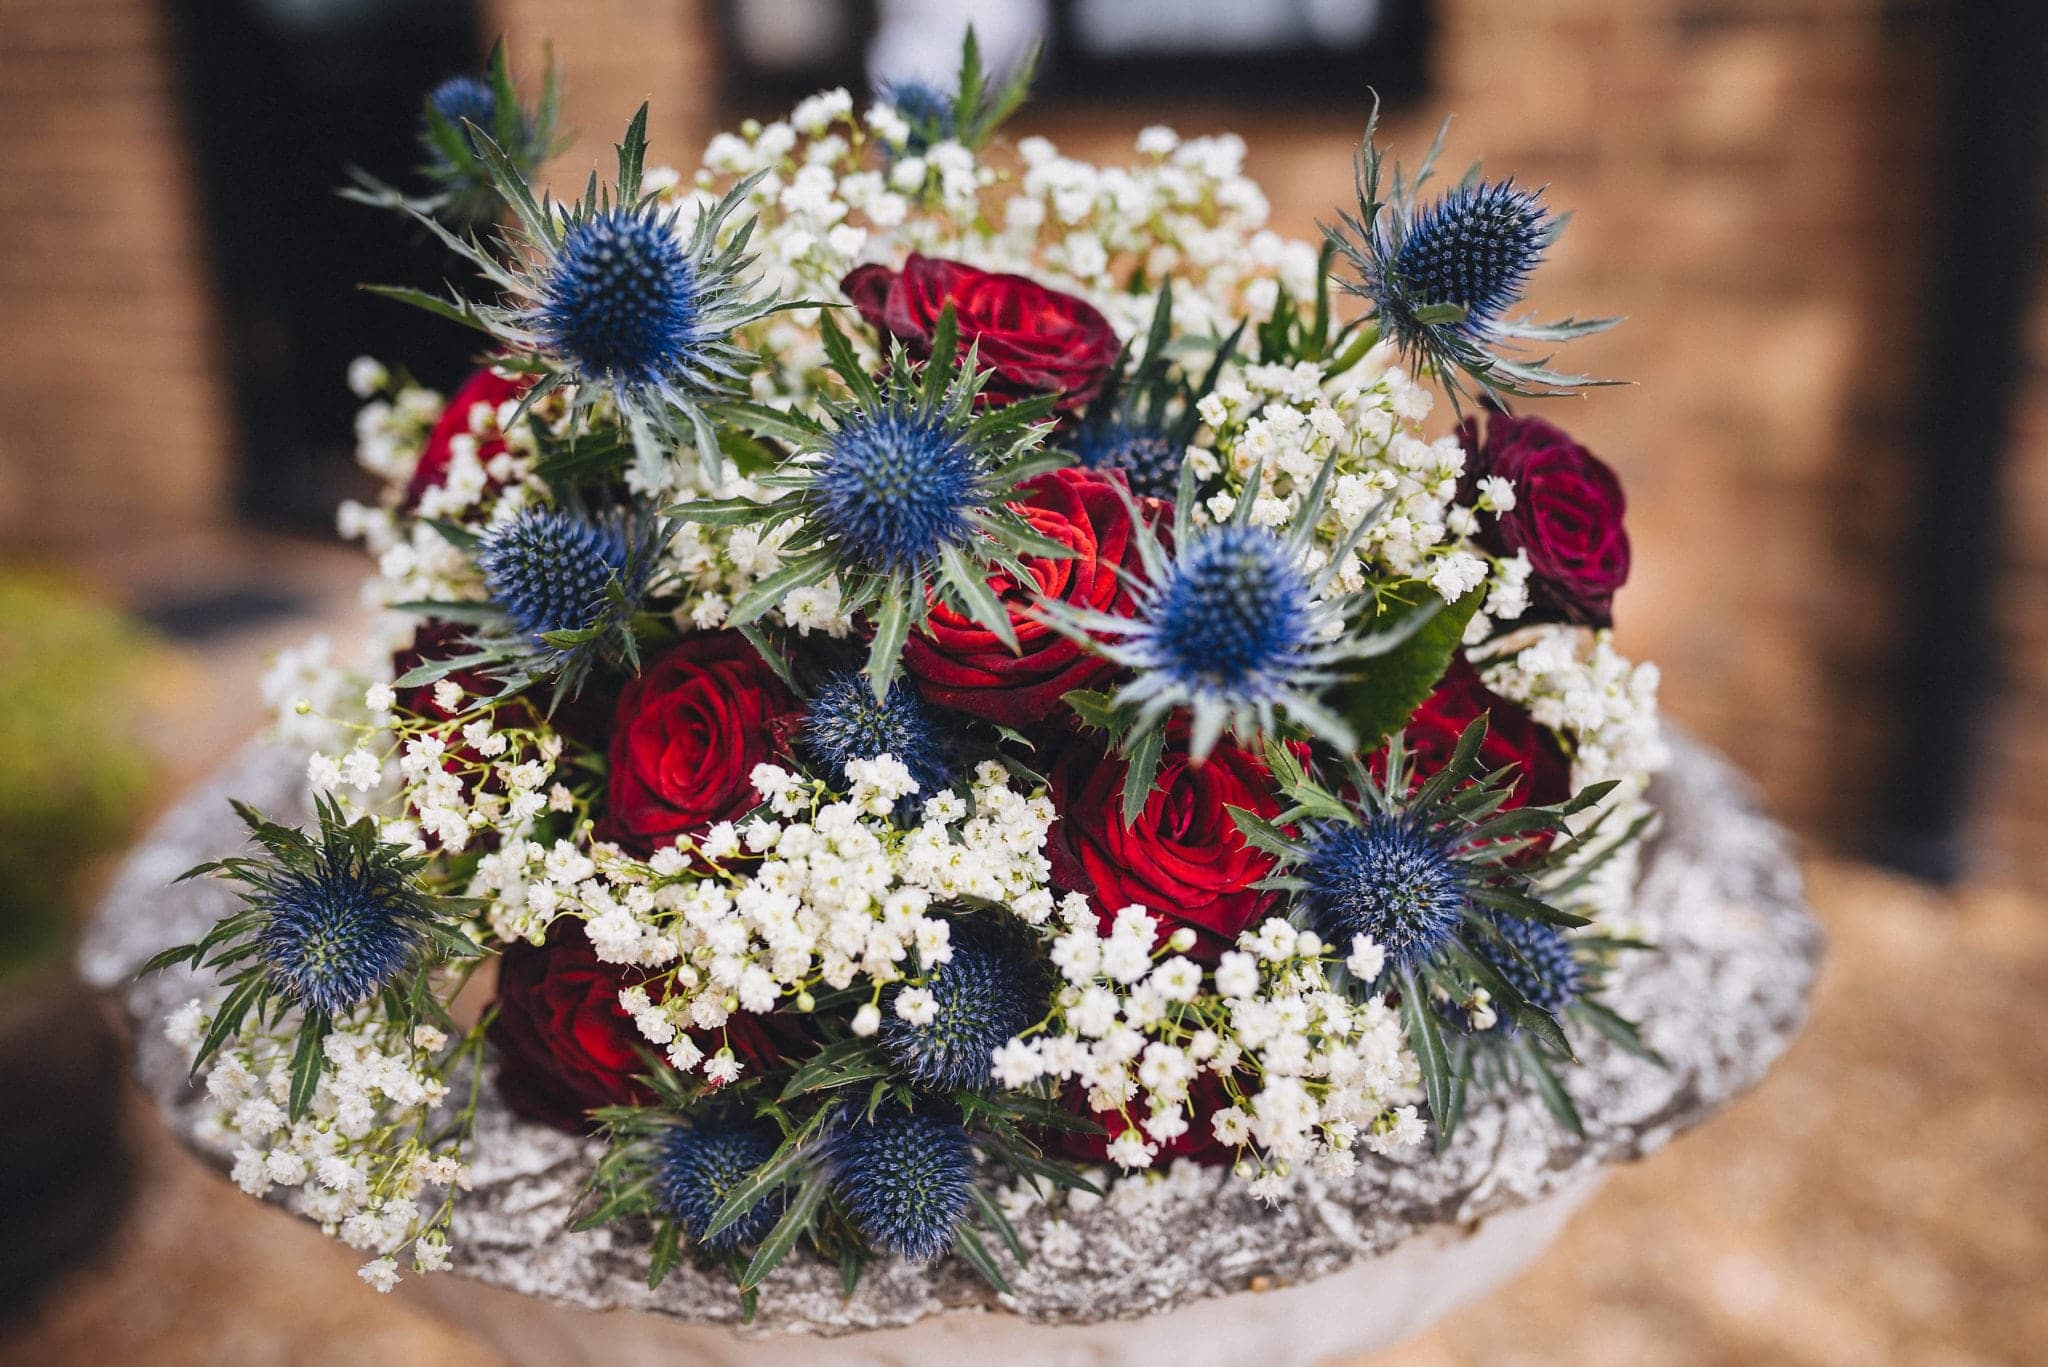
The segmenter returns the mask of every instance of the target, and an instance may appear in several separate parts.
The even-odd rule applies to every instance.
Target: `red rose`
[[[502,378],[488,367],[472,373],[455,392],[432,429],[409,482],[406,499],[407,507],[415,505],[426,491],[445,483],[452,458],[452,441],[456,436],[472,434],[471,410],[481,404],[493,412],[507,400],[518,397],[526,389],[527,380]],[[480,464],[486,464],[507,448],[493,425],[488,435],[478,439],[477,457]]]
[[[901,340],[914,358],[927,359],[935,325],[948,304],[955,310],[961,351],[976,345],[979,365],[994,372],[982,393],[992,402],[1009,402],[1039,394],[1058,394],[1060,411],[1077,410],[1097,393],[1120,351],[1120,342],[1103,314],[1082,299],[1048,289],[1024,276],[989,272],[958,262],[928,258],[912,252],[899,274],[877,264],[859,266],[842,280],[841,288],[869,324]]]
[[[654,1097],[636,1078],[651,1068],[641,1050],[655,1051],[619,1004],[620,990],[645,978],[639,971],[600,962],[578,923],[564,920],[552,927],[544,947],[515,941],[500,956],[495,1015],[489,1029],[489,1040],[498,1057],[497,1085],[508,1106],[521,1117],[569,1131],[588,1129],[587,1112],[605,1105],[650,1103]],[[764,1018],[736,1012],[720,1030],[689,1033],[707,1053],[729,1045],[747,1068],[759,1068],[781,1060],[792,1040],[769,1028]]]
[[[1137,538],[1126,504],[1109,476],[1077,468],[1062,468],[1029,482],[1027,499],[1013,506],[1036,533],[1075,551],[1070,559],[1022,557],[1035,593],[998,569],[988,582],[1005,607],[1019,645],[1017,652],[971,617],[943,604],[934,604],[924,631],[906,642],[903,666],[929,700],[1007,725],[1024,726],[1046,719],[1066,692],[1096,684],[1115,671],[1116,665],[1048,627],[1028,610],[1037,596],[1116,616],[1131,615],[1131,593],[1117,570],[1136,575],[1142,571]]]
[[[801,719],[801,706],[745,637],[734,630],[691,635],[649,659],[620,695],[611,739],[608,799],[602,835],[642,855],[682,834],[742,815],[758,802],[749,778],[755,766],[786,754],[786,737]]]
[[[1625,498],[1613,470],[1563,432],[1542,419],[1492,414],[1483,445],[1478,441],[1476,421],[1468,419],[1461,429],[1461,440],[1473,458],[1464,478],[1467,496],[1477,480],[1495,475],[1514,487],[1516,506],[1489,521],[1477,540],[1488,550],[1501,556],[1526,551],[1531,568],[1529,590],[1534,619],[1553,618],[1577,624],[1604,627],[1612,624],[1612,598],[1629,576],[1630,548],[1624,525]]]
[[[1048,779],[1057,817],[1048,836],[1047,851],[1054,885],[1090,896],[1106,931],[1118,909],[1141,904],[1153,912],[1162,939],[1182,924],[1196,929],[1198,939],[1191,956],[1211,962],[1272,907],[1278,893],[1252,886],[1272,871],[1274,858],[1246,843],[1226,808],[1236,806],[1270,819],[1280,810],[1267,768],[1257,757],[1224,739],[1200,767],[1189,762],[1184,725],[1174,724],[1147,803],[1134,826],[1122,821],[1122,793],[1127,760],[1105,749],[1094,734],[1062,740]]]
[[[1403,732],[1417,779],[1436,773],[1448,761],[1464,729],[1483,712],[1489,716],[1488,730],[1479,755],[1479,767],[1483,773],[1511,764],[1518,767],[1511,795],[1503,806],[1550,805],[1567,800],[1572,794],[1570,761],[1554,733],[1535,722],[1527,710],[1488,689],[1462,652],[1454,656],[1444,677],[1412,716]]]

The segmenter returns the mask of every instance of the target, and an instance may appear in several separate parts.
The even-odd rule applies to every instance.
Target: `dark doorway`
[[[397,219],[336,197],[351,165],[404,185],[421,156],[416,137],[424,94],[447,75],[478,68],[483,47],[472,0],[172,0],[214,269],[220,293],[240,443],[238,502],[245,518],[271,527],[330,528],[337,500],[364,490],[351,461],[354,397],[344,385],[348,361],[366,352],[443,387],[457,379],[476,344],[465,332],[355,289],[363,281],[436,282],[449,272],[442,249]]]

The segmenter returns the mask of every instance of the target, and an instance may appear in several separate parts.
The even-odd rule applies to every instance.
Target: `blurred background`
[[[448,388],[467,366],[466,337],[352,289],[362,279],[433,283],[446,264],[398,223],[332,196],[351,164],[400,179],[413,167],[421,96],[506,37],[518,75],[536,78],[548,42],[567,73],[566,122],[583,136],[552,168],[557,185],[578,185],[647,98],[654,160],[691,168],[711,132],[822,86],[947,75],[968,16],[997,57],[1048,43],[1042,94],[1011,126],[1094,160],[1124,159],[1140,126],[1242,133],[1280,231],[1306,238],[1346,197],[1371,87],[1387,102],[1383,141],[1412,160],[1451,113],[1450,167],[1481,156],[1576,215],[1531,293],[1543,313],[1627,314],[1626,326],[1573,348],[1572,367],[1635,382],[1544,410],[1621,471],[1637,564],[1619,608],[1621,648],[1662,664],[1667,713],[1736,758],[1805,841],[1814,898],[1835,939],[1812,1030],[1761,1092],[1664,1155],[1617,1177],[1541,1268],[1385,1363],[2018,1363],[2048,1340],[2048,1183],[2038,1161],[2048,1134],[2048,660],[2048,274],[2042,227],[2048,16],[2031,0],[537,0],[3,0],[0,13],[0,839],[0,1362],[74,1364],[148,1351],[158,1363],[494,1362],[404,1301],[363,1292],[342,1249],[238,1196],[172,1147],[115,1085],[120,1044],[62,969],[71,924],[137,823],[257,727],[256,681],[266,655],[315,631],[346,632],[360,564],[331,534],[334,503],[356,493],[346,362],[368,352]]]

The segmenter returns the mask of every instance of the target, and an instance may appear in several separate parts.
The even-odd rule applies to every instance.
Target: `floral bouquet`
[[[647,165],[643,109],[617,146],[616,173],[563,204],[530,185],[555,138],[555,81],[524,105],[503,63],[435,90],[422,116],[430,196],[359,178],[350,195],[401,212],[476,270],[473,292],[379,291],[481,333],[481,367],[446,399],[367,359],[355,366],[361,459],[385,491],[341,520],[374,553],[377,628],[346,653],[322,643],[284,659],[270,685],[286,739],[306,745],[317,820],[300,830],[240,806],[253,846],[195,870],[239,885],[240,910],[152,965],[188,964],[210,988],[168,1022],[211,1100],[202,1134],[251,1194],[275,1190],[368,1258],[371,1285],[446,1266],[484,1088],[525,1120],[594,1137],[582,1222],[644,1248],[651,1283],[687,1259],[726,1266],[746,1309],[782,1259],[830,1259],[852,1289],[871,1260],[957,1256],[1002,1289],[1018,1204],[1158,1180],[1171,1164],[1222,1164],[1270,1200],[1441,1144],[1474,1088],[1532,1088],[1567,1128],[1579,1124],[1562,1079],[1587,1031],[1642,1049],[1601,990],[1631,940],[1627,900],[1659,742],[1652,670],[1618,657],[1607,634],[1630,554],[1612,471],[1558,428],[1509,405],[1587,385],[1528,350],[1609,325],[1514,316],[1523,287],[1561,225],[1537,192],[1474,172],[1436,193],[1430,157],[1406,176],[1365,135],[1350,202],[1316,245],[1274,234],[1238,139],[1143,131],[1130,166],[1099,168],[997,133],[1029,77],[989,78],[970,35],[954,87],[819,93],[781,121],[717,136],[691,175]]]

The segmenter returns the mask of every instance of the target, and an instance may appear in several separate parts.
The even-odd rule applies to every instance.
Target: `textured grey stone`
[[[1602,1166],[1646,1155],[1754,1084],[1802,1024],[1821,945],[1784,832],[1760,815],[1747,784],[1710,752],[1675,738],[1675,761],[1653,790],[1664,821],[1645,858],[1635,916],[1658,950],[1628,957],[1610,996],[1671,1065],[1660,1069],[1594,1039],[1568,1085],[1587,1123],[1583,1139],[1560,1130],[1532,1096],[1477,1096],[1449,1150],[1398,1163],[1369,1158],[1342,1184],[1304,1178],[1298,1196],[1271,1208],[1251,1198],[1220,1169],[1134,1205],[1112,1200],[1069,1215],[1084,1249],[1073,1262],[1042,1255],[1013,1273],[1015,1296],[999,1297],[954,1259],[923,1266],[885,1260],[869,1270],[854,1298],[841,1298],[837,1268],[798,1254],[767,1283],[754,1332],[842,1333],[908,1324],[944,1310],[998,1306],[1041,1323],[1078,1323],[1142,1316],[1261,1284],[1301,1283],[1388,1250],[1425,1228],[1477,1222],[1570,1186]],[[474,1162],[475,1189],[465,1195],[454,1233],[460,1272],[514,1291],[588,1308],[628,1307],[693,1322],[736,1321],[737,1307],[725,1274],[683,1266],[655,1291],[645,1286],[645,1249],[614,1231],[568,1233],[567,1217],[596,1152],[593,1144],[516,1121],[486,1092]],[[232,904],[231,894],[214,882],[167,886],[184,868],[237,846],[241,834],[223,799],[231,793],[281,816],[303,811],[299,762],[283,752],[254,746],[169,813],[127,863],[81,951],[87,978],[117,991],[137,1025],[137,1075],[181,1136],[190,1137],[201,1100],[157,1025],[196,989],[182,972],[133,981],[132,970],[160,947],[194,937]],[[1043,1238],[1046,1217],[1036,1210],[1018,1222],[1027,1249]]]

